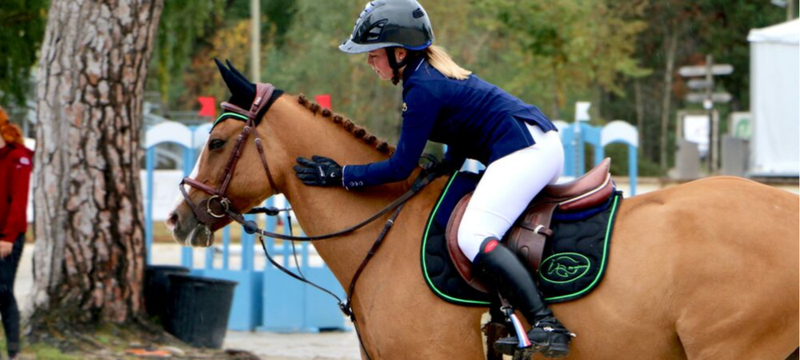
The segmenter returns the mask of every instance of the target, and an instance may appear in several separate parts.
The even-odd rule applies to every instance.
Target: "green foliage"
[[[229,58],[247,74],[249,66],[250,24],[250,0],[194,0],[189,8],[184,1],[167,0],[163,11],[154,54],[151,64],[150,80],[148,88],[159,92],[168,109],[195,109],[197,105],[196,96],[215,96],[222,98],[222,88],[212,83],[212,80],[220,84],[212,58],[217,57],[224,59]],[[262,53],[266,54],[270,44],[281,46],[293,20],[296,9],[295,2],[291,0],[260,0]],[[201,75],[215,75],[210,78]]]
[[[605,156],[612,158],[611,171],[612,175],[617,176],[629,176],[629,163],[628,146],[624,144],[614,143],[615,144],[610,144],[605,147]],[[659,164],[643,157],[642,158],[641,152],[637,158],[637,175],[641,177],[661,177],[665,175],[661,169]],[[586,154],[586,159],[591,161],[593,155]],[[591,165],[587,164],[587,169],[589,169]]]
[[[37,60],[37,54],[43,38],[46,24],[46,13],[49,0],[2,0],[0,4],[0,43],[2,47],[0,54],[0,106],[7,106],[12,103],[23,106],[31,86],[30,71]]]
[[[721,89],[731,93],[734,98],[732,111],[745,110],[749,109],[750,95],[750,77],[746,75],[750,72],[750,51],[747,39],[750,29],[767,27],[785,21],[785,10],[767,3],[762,3],[745,0],[705,0],[697,2],[698,8],[698,14],[703,15],[695,22],[699,25],[693,30],[691,36],[696,37],[699,41],[696,51],[701,54],[713,54],[715,63],[733,64],[735,70],[733,74],[728,76],[720,76],[715,79]]]
[[[400,104],[400,90],[388,83],[379,81],[366,63],[363,55],[350,56],[339,51],[337,46],[350,34],[356,17],[364,5],[344,0],[331,0],[322,2],[310,0],[297,0],[294,5],[296,10],[293,22],[286,32],[283,44],[279,47],[273,47],[267,56],[265,69],[262,73],[262,80],[271,82],[291,93],[304,93],[311,97],[321,94],[331,94],[333,111],[347,114],[360,124],[367,126],[373,132],[393,138],[397,135]]]
[[[716,107],[723,114],[749,108],[749,45],[746,40],[748,30],[783,22],[785,10],[771,5],[747,0],[641,0],[623,1],[601,0],[461,0],[441,1],[421,0],[431,18],[437,44],[445,47],[457,63],[523,100],[539,107],[552,119],[572,120],[575,101],[591,101],[593,124],[620,118],[638,126],[643,140],[640,146],[639,170],[658,176],[662,171],[648,166],[658,163],[662,113],[669,118],[667,144],[674,143],[674,121],[676,109],[695,107],[682,101],[688,90],[676,71],[680,66],[702,64],[707,53],[714,54],[716,62],[734,64],[734,75],[718,77],[718,90],[734,94],[734,103]],[[331,93],[334,111],[346,114],[378,135],[394,140],[399,134],[401,89],[377,78],[366,63],[365,56],[340,53],[337,47],[349,34],[364,3],[347,0],[261,0],[262,22],[262,78],[291,93],[304,93],[310,96]],[[230,58],[245,74],[249,74],[249,0],[227,0],[222,13],[208,17],[205,36],[192,42],[191,64],[184,68],[183,82],[171,82],[170,104],[181,109],[197,109],[195,95],[212,95],[224,100],[228,94],[211,61],[213,57]],[[666,40],[674,35],[678,38],[673,72],[665,75],[667,54]],[[628,160],[624,152],[618,160],[615,156],[615,167]],[[663,105],[665,91],[672,95],[667,109]],[[672,87],[665,90],[666,78],[672,79]],[[178,31],[173,28],[161,27],[160,32]],[[220,4],[212,0],[201,0],[206,4]]]
[[[730,104],[718,104],[714,107],[721,113],[723,132],[727,115],[732,111],[745,111],[749,109],[750,51],[747,35],[750,30],[776,24],[785,21],[785,10],[772,5],[768,2],[757,2],[745,0],[700,0],[696,1],[676,0],[649,1],[640,18],[648,27],[636,37],[635,55],[639,62],[651,69],[653,73],[641,78],[626,78],[620,85],[627,96],[607,95],[602,107],[603,117],[625,119],[636,124],[638,106],[641,112],[643,123],[639,130],[643,139],[640,150],[644,159],[660,162],[659,145],[662,113],[666,112],[669,120],[667,145],[674,144],[675,117],[679,109],[699,109],[701,105],[688,103],[683,99],[690,90],[686,85],[687,79],[680,77],[677,72],[681,66],[705,64],[706,54],[713,54],[715,63],[733,64],[734,74],[716,77],[717,91],[727,91],[735,97]],[[671,36],[676,36],[677,42],[673,72],[666,75],[674,81],[670,89],[665,89],[665,77],[667,55],[666,41]],[[664,108],[663,101],[666,90],[672,93],[668,108]],[[635,96],[636,81],[640,88],[640,99]],[[672,163],[673,154],[669,152],[668,163]]]
[[[23,349],[25,353],[34,353],[37,360],[80,360],[84,358],[83,356],[75,355],[71,355],[65,354],[59,349],[55,347],[43,344],[35,344],[29,349]]]
[[[634,57],[635,37],[645,28],[645,24],[636,18],[643,13],[645,1],[621,2],[598,0],[574,0],[553,2],[544,0],[537,0],[521,2],[510,0],[481,0],[478,5],[487,12],[496,16],[498,40],[509,42],[516,45],[509,50],[523,54],[522,59],[528,69],[524,81],[528,84],[549,84],[542,89],[552,94],[554,116],[558,116],[561,109],[570,106],[568,101],[575,95],[593,100],[597,88],[620,95],[625,94],[619,84],[620,78],[645,76],[650,72],[640,66]]]
[[[175,78],[180,79],[190,62],[193,54],[198,46],[203,44],[204,36],[220,26],[224,10],[225,0],[193,0],[190,7],[185,1],[166,0],[164,5],[151,64],[151,73],[155,75],[158,88],[162,95],[162,99],[166,101],[170,99],[170,91],[181,90],[170,88]]]

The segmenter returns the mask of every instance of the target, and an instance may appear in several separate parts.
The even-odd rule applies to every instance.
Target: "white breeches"
[[[458,232],[458,245],[467,258],[473,261],[479,252],[481,243],[489,236],[500,240],[537,194],[547,185],[555,183],[561,174],[564,161],[563,147],[559,135],[556,131],[543,132],[538,126],[526,124],[536,144],[505,156],[493,162],[486,170],[473,195],[463,216]]]

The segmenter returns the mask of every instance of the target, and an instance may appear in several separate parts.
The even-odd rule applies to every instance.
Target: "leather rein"
[[[224,101],[221,105],[224,110],[246,117],[246,125],[238,136],[232,153],[226,164],[224,172],[216,189],[187,176],[181,182],[179,187],[185,201],[202,224],[209,226],[222,219],[227,218],[242,225],[246,233],[251,234],[257,233],[263,249],[269,261],[280,270],[296,279],[309,284],[327,293],[337,299],[342,312],[350,318],[354,325],[361,347],[367,358],[371,359],[361,338],[354,311],[352,310],[351,303],[357,280],[369,261],[378,249],[406,202],[432,180],[442,175],[434,171],[428,172],[424,171],[419,174],[408,191],[366,220],[340,231],[316,236],[297,236],[274,233],[259,228],[254,220],[245,220],[243,214],[234,209],[232,203],[226,196],[227,191],[235,169],[242,152],[243,145],[252,133],[263,166],[273,191],[277,191],[276,186],[267,161],[256,125],[258,115],[268,105],[275,89],[271,84],[258,83],[255,98],[249,111]],[[342,301],[338,296],[306,279],[302,274],[298,276],[274,261],[267,251],[263,236],[279,239],[297,241],[315,241],[333,238],[351,233],[393,210],[395,210],[385,224],[379,236],[373,244],[354,275],[348,288],[346,301]],[[184,186],[189,185],[212,196],[194,204]],[[278,213],[271,209],[253,209],[249,213],[273,212]]]

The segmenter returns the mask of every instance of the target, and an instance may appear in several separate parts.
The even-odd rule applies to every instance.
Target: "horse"
[[[740,177],[711,177],[622,200],[613,231],[607,271],[601,284],[589,295],[573,301],[551,305],[554,312],[577,337],[572,341],[570,359],[784,359],[798,347],[798,196]],[[278,192],[288,199],[304,232],[310,236],[334,232],[365,220],[408,190],[421,167],[408,180],[354,191],[339,187],[313,187],[302,184],[292,171],[296,157],[327,156],[342,164],[363,164],[388,159],[392,148],[349,120],[300,96],[285,94],[276,99],[255,128],[263,138],[263,154],[272,172],[268,181],[259,152],[251,140],[243,143],[226,192],[232,208],[244,213]],[[379,249],[361,274],[351,303],[361,335],[363,359],[485,359],[480,320],[487,308],[458,306],[439,299],[425,284],[420,263],[420,245],[426,221],[447,179],[438,177],[407,202]],[[386,215],[356,231],[315,243],[318,252],[345,289],[391,214]],[[191,178],[212,188],[217,187],[245,122],[228,120],[215,125]],[[212,225],[202,223],[182,198],[169,215],[168,224],[178,244],[205,247],[213,244],[213,232],[231,221],[226,218]],[[205,192],[191,187],[186,198],[197,204],[211,197]]]

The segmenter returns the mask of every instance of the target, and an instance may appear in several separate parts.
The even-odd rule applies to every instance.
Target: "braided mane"
[[[320,114],[323,119],[327,119],[340,126],[347,131],[354,135],[358,139],[362,139],[367,145],[374,145],[376,149],[382,153],[390,155],[395,152],[395,147],[391,146],[386,142],[369,133],[366,129],[355,124],[350,119],[346,118],[339,114],[335,114],[328,109],[323,107],[317,103],[310,100],[304,95],[300,94],[297,101],[315,115]]]

